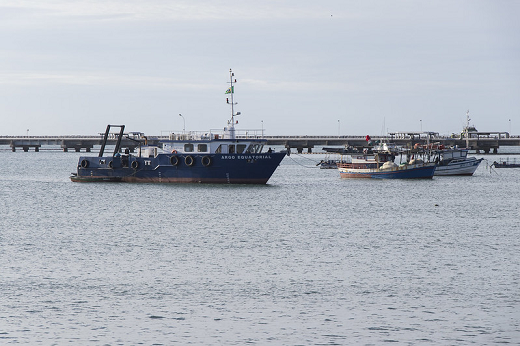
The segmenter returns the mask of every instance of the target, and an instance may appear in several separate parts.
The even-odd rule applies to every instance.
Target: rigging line
[[[490,174],[494,172],[495,174],[499,175],[499,174],[496,170],[496,168],[492,165],[494,164],[489,164],[489,161],[486,159],[483,160],[486,161],[486,169],[489,169]]]
[[[295,155],[308,160],[312,161],[312,162],[317,164],[318,163],[320,162],[318,161],[316,161],[312,159],[306,157],[301,154],[299,154],[295,153],[297,154],[293,154],[291,155]]]
[[[297,164],[305,168],[316,168],[316,166],[307,166],[300,163],[295,160],[290,156],[287,157],[289,158]]]

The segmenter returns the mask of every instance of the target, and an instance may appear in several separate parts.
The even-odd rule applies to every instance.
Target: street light
[[[179,114],[180,118],[181,116],[183,120],[183,132],[185,132],[185,119],[183,115],[181,114]]]
[[[338,118],[338,137],[340,137],[340,121]]]
[[[422,133],[422,118],[420,121],[420,129]]]
[[[264,133],[263,120],[261,120],[261,133],[262,139],[264,137]]]

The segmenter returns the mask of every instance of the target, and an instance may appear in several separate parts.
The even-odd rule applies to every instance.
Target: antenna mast
[[[466,113],[467,120],[465,132],[466,132],[466,148],[469,149],[469,123],[471,119],[469,117],[469,109]]]
[[[230,73],[230,87],[226,92],[226,94],[230,94],[231,102],[229,102],[229,98],[226,99],[227,103],[231,105],[231,118],[228,122],[228,129],[231,140],[236,138],[235,133],[235,129],[234,127],[236,123],[235,118],[235,116],[240,115],[240,112],[235,113],[234,110],[234,105],[238,104],[234,101],[234,85],[232,84],[236,83],[236,79],[234,79],[234,72],[233,74],[231,67],[229,71]]]

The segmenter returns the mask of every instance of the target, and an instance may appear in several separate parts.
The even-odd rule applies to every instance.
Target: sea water
[[[406,345],[465,345],[520,344],[520,169],[490,169],[484,160],[473,177],[435,177],[431,180],[374,180],[340,179],[337,170],[321,170],[316,167],[321,155],[294,155],[285,158],[266,186],[177,184],[72,183],[68,177],[75,169],[80,153],[5,151],[0,151],[0,188],[2,215],[0,221],[0,344],[63,345],[377,345],[395,343]],[[490,164],[496,157],[487,155]]]

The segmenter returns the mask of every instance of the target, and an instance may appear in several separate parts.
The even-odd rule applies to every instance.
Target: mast
[[[466,113],[467,121],[465,130],[466,140],[466,149],[469,149],[469,123],[471,119],[469,117],[469,109]]]
[[[234,101],[234,85],[232,84],[236,83],[236,79],[234,79],[234,72],[233,74],[231,67],[229,71],[230,73],[230,87],[226,92],[226,94],[230,94],[231,102],[229,102],[229,98],[226,99],[227,103],[231,105],[231,118],[228,122],[228,126],[227,129],[229,133],[230,139],[234,139],[236,138],[235,131],[235,123],[236,125],[235,116],[241,115],[240,114],[240,112],[235,113],[234,110],[234,105],[238,104]]]

